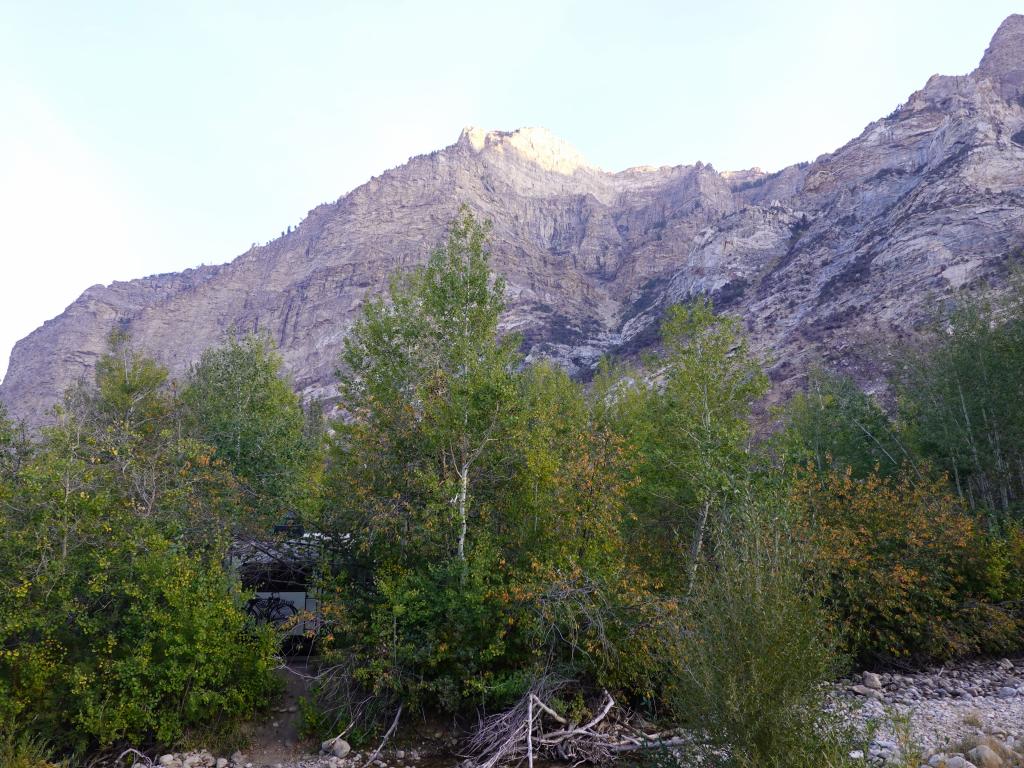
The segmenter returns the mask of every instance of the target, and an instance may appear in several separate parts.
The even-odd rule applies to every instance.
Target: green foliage
[[[981,581],[984,585],[985,596],[990,601],[996,603],[1021,603],[1024,599],[1024,524],[1015,521],[1004,524],[994,531],[990,531],[985,538],[982,554],[982,570]]]
[[[503,305],[503,283],[490,281],[484,242],[487,231],[465,211],[453,225],[447,244],[433,252],[426,266],[392,282],[389,299],[369,300],[346,342],[340,388],[348,417],[336,423],[331,476],[332,504],[319,525],[336,540],[351,532],[357,541],[344,575],[327,595],[325,613],[338,612],[333,635],[340,648],[355,655],[354,681],[377,693],[385,693],[414,705],[424,701],[455,710],[466,697],[477,700],[512,661],[502,658],[509,621],[493,594],[502,581],[496,554],[484,531],[492,517],[497,469],[508,461],[503,451],[512,426],[516,399],[515,340],[497,340],[497,320]]]
[[[817,368],[809,374],[805,391],[794,394],[782,412],[784,430],[775,441],[775,449],[789,466],[805,466],[809,461],[819,473],[833,467],[842,472],[849,466],[854,477],[864,477],[876,470],[886,476],[894,474],[908,457],[894,428],[885,413],[873,398],[863,392],[852,379]]]
[[[808,589],[800,548],[787,531],[785,506],[771,496],[750,495],[734,502],[730,510],[731,528],[716,531],[714,553],[706,567],[701,568],[693,593],[689,627],[681,642],[683,673],[672,692],[675,710],[693,725],[707,733],[715,745],[728,747],[728,765],[751,767],[777,766],[789,768],[846,765],[847,738],[823,713],[825,686],[840,670],[840,660],[826,616],[813,590]]]
[[[665,643],[677,626],[679,611],[674,596],[656,596],[651,579],[631,562],[626,499],[635,480],[634,452],[625,440],[599,421],[578,385],[561,370],[542,363],[524,372],[521,385],[522,410],[513,441],[518,448],[516,483],[510,486],[504,514],[508,526],[496,531],[504,545],[505,555],[526,585],[530,623],[524,627],[528,645],[541,652],[546,671],[653,698],[671,661],[665,655]]]
[[[79,493],[57,507],[55,516],[44,511],[27,519],[12,508],[0,511],[0,525],[14,534],[5,538],[0,555],[5,568],[0,578],[0,680],[6,714],[49,736],[62,735],[61,747],[84,747],[153,738],[168,744],[179,738],[187,726],[206,722],[213,711],[226,718],[248,714],[267,697],[269,667],[275,639],[246,625],[244,601],[236,585],[215,562],[180,551],[149,522],[134,515],[105,494]],[[25,471],[30,476],[51,471],[42,463]]]
[[[498,337],[497,323],[503,304],[504,283],[489,276],[485,229],[464,210],[453,224],[446,244],[432,253],[426,266],[392,282],[389,298],[368,301],[346,344],[340,381],[346,417],[336,423],[329,475],[331,498],[317,524],[335,542],[353,541],[336,552],[344,566],[338,577],[327,580],[324,607],[335,659],[349,668],[353,684],[407,705],[458,711],[475,704],[505,705],[523,692],[535,676],[553,670],[598,681],[645,688],[656,678],[650,654],[640,652],[660,624],[651,620],[644,631],[629,631],[640,615],[654,613],[644,578],[629,566],[622,529],[630,454],[621,438],[597,424],[580,386],[548,364],[521,370],[516,337]]]
[[[999,607],[987,596],[995,592],[1005,597],[1020,583],[1021,562],[1010,566],[1005,559],[1006,545],[991,539],[942,480],[920,479],[906,468],[894,478],[883,478],[873,473],[859,480],[848,470],[842,474],[830,471],[820,475],[810,468],[798,475],[793,487],[793,498],[802,511],[805,535],[813,550],[813,569],[828,585],[827,601],[841,619],[849,652],[864,660],[889,662],[908,658],[918,661],[942,660],[970,654],[1005,652],[1020,646],[1021,621]],[[1014,538],[1006,538],[1009,548],[1019,547]]]
[[[5,406],[0,402],[0,488],[5,484],[12,484],[16,482],[21,468],[31,455],[33,448],[23,425],[15,424],[10,420]]]
[[[1019,513],[1024,491],[1024,292],[1016,282],[1008,297],[998,302],[971,296],[949,315],[943,316],[915,346],[901,349],[892,383],[899,402],[899,421],[893,426],[877,403],[845,378],[822,372],[811,373],[806,392],[797,394],[783,411],[785,429],[773,442],[776,454],[798,470],[793,495],[804,512],[807,535],[816,550],[815,569],[829,581],[828,599],[843,623],[848,650],[864,660],[940,660],[977,653],[1005,653],[1021,648],[1022,639],[1022,573]],[[929,464],[946,476],[932,475]]]
[[[166,371],[130,348],[125,337],[114,335],[111,353],[98,361],[96,388],[79,387],[69,393],[58,420],[0,485],[0,609],[0,720],[52,739],[60,749],[86,750],[123,741],[173,743],[190,727],[210,724],[212,712],[222,721],[245,716],[267,700],[276,639],[266,631],[249,626],[237,581],[223,569],[230,526],[237,513],[236,484],[228,471],[211,458],[212,448],[180,433],[177,403],[165,385]]]
[[[64,734],[63,746],[84,747],[126,740],[135,743],[154,738],[163,743],[175,743],[187,727],[207,723],[212,712],[223,719],[250,714],[270,693],[268,672],[275,639],[246,625],[243,600],[222,572],[190,556],[178,553],[154,536],[141,543],[79,551],[71,562],[61,563],[58,573],[42,572],[31,582],[13,585],[13,596],[3,600],[5,647],[13,647],[0,664],[0,678],[8,689],[10,714],[48,735]],[[108,523],[112,537],[120,527]]]
[[[215,449],[191,437],[182,427],[181,409],[167,383],[167,371],[134,349],[123,335],[111,334],[111,352],[98,360],[95,386],[78,385],[67,392],[63,407],[57,409],[57,424],[44,431],[43,440],[37,450],[41,468],[33,474],[36,484],[24,491],[39,491],[34,501],[55,516],[70,496],[92,497],[100,494],[109,498],[113,506],[130,510],[135,517],[148,520],[170,537],[198,548],[221,545],[241,514],[238,481],[214,454]]]
[[[462,714],[511,706],[542,681],[559,681],[560,708],[583,720],[589,694],[605,688],[649,716],[689,720],[737,767],[847,765],[844,736],[822,713],[822,686],[842,662],[829,631],[841,628],[844,651],[863,660],[929,660],[1020,648],[1024,620],[1008,608],[1024,599],[1024,530],[1014,517],[1024,496],[1024,323],[1019,304],[967,306],[926,347],[908,354],[899,376],[900,429],[851,380],[816,370],[783,412],[784,430],[770,445],[794,477],[771,471],[766,452],[753,452],[752,412],[769,384],[737,318],[715,314],[706,299],[668,310],[662,329],[662,354],[648,358],[642,371],[603,365],[589,393],[552,364],[524,365],[517,336],[498,334],[506,285],[489,271],[488,228],[463,209],[425,265],[393,277],[387,295],[368,300],[344,345],[339,373],[342,416],[327,429],[317,403],[304,411],[267,336],[230,337],[193,366],[179,396],[162,367],[114,332],[93,384],[70,390],[53,426],[34,442],[0,410],[0,721],[29,735],[0,742],[0,762],[43,768],[48,757],[33,734],[49,734],[64,753],[126,742],[174,744],[196,727],[224,731],[268,701],[275,637],[246,621],[240,585],[224,564],[232,539],[292,519],[323,535],[319,648],[333,675],[303,714],[310,735],[341,729],[365,740],[394,708]],[[928,471],[928,460],[949,473],[961,497]],[[973,510],[993,511],[983,525]]]
[[[52,749],[46,741],[30,733],[5,724],[0,720],[0,766],[7,768],[70,768],[69,761],[55,758]]]
[[[108,338],[109,351],[97,361],[95,371],[95,390],[80,389],[77,394],[88,401],[92,408],[94,420],[114,428],[119,428],[129,433],[151,435],[158,433],[167,415],[168,399],[165,387],[168,377],[167,370],[132,346],[130,337],[123,332],[113,331]]]
[[[282,361],[269,337],[250,334],[241,338],[231,334],[223,346],[207,349],[191,370],[181,396],[186,412],[189,431],[198,438],[216,448],[216,456],[225,461],[239,480],[245,504],[260,520],[273,522],[298,517],[302,507],[316,497],[316,466],[319,450],[317,430],[308,424],[298,398],[281,372]]]
[[[608,393],[607,417],[613,428],[636,446],[638,459],[637,480],[627,501],[635,520],[630,536],[637,542],[636,556],[644,569],[671,590],[685,589],[698,562],[709,516],[735,493],[735,477],[745,477],[752,463],[748,448],[751,435],[750,416],[752,405],[767,392],[768,382],[757,359],[752,356],[738,318],[713,314],[710,302],[702,298],[691,305],[671,307],[662,328],[664,355],[647,361],[647,370],[657,372],[653,378],[627,374],[628,384],[614,385]]]
[[[389,299],[369,300],[346,341],[340,385],[343,403],[351,417],[335,425],[337,434],[335,458],[346,467],[340,479],[358,494],[364,509],[351,510],[363,519],[353,521],[352,529],[362,531],[380,547],[393,546],[431,558],[453,553],[465,560],[471,520],[480,514],[493,478],[494,462],[502,461],[498,448],[507,436],[515,395],[516,338],[497,338],[497,321],[504,304],[504,284],[500,279],[491,284],[484,242],[487,230],[464,211],[452,226],[447,244],[432,253],[426,266],[392,281]]]
[[[333,724],[324,710],[318,705],[314,697],[304,697],[298,700],[298,709],[300,721],[299,734],[301,738],[314,740],[322,734],[330,731]]]
[[[1020,285],[1002,305],[979,299],[969,300],[948,318],[937,324],[924,346],[904,351],[896,380],[900,403],[900,418],[908,439],[916,451],[950,476],[959,494],[976,510],[985,510],[1002,515],[1019,510],[1024,499],[1024,368],[1024,286]]]

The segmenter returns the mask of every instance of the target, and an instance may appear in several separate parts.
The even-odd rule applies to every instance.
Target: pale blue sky
[[[297,223],[307,210],[418,154],[453,143],[464,124],[496,129],[543,125],[576,146],[593,163],[613,171],[633,165],[707,162],[724,171],[757,165],[769,171],[837,148],[901,102],[933,73],[962,74],[974,68],[1000,20],[1017,9],[1009,2],[904,1],[648,2],[395,2],[40,2],[0,0],[0,374],[14,342],[60,311],[91,284],[225,261]]]

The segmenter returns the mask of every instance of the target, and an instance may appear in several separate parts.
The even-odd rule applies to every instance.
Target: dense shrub
[[[813,548],[813,568],[828,584],[828,602],[841,619],[849,651],[864,660],[938,660],[981,652],[1001,652],[1020,645],[1022,626],[1012,613],[996,607],[992,594],[1006,596],[1017,589],[1021,564],[1010,564],[1005,553],[1020,546],[1015,533],[1001,543],[989,537],[944,480],[920,478],[908,468],[895,478],[883,478],[873,473],[863,479],[854,478],[851,471],[816,473],[810,467],[796,477],[792,497],[802,509],[805,535]]]
[[[69,509],[54,537],[45,519],[8,537],[2,549],[3,571],[0,578],[0,716],[21,723],[66,748],[105,746],[120,741],[174,743],[189,728],[252,713],[270,694],[270,668],[276,641],[266,630],[249,627],[239,587],[216,564],[181,551],[164,538],[103,504],[83,503]],[[66,549],[62,537],[73,530],[76,541]],[[10,516],[0,512],[0,523],[9,531]]]
[[[727,765],[748,767],[783,766],[793,768],[847,765],[847,735],[823,713],[825,684],[841,671],[841,660],[825,613],[813,588],[808,588],[800,549],[786,529],[784,510],[769,500],[745,499],[731,509],[731,528],[717,531],[713,557],[700,569],[689,611],[688,629],[681,643],[681,677],[672,690],[676,711],[728,752]]]
[[[55,758],[52,750],[46,741],[33,734],[0,720],[0,766],[7,768],[70,768],[68,761]]]
[[[992,531],[986,538],[983,579],[985,586],[986,597],[991,601],[1012,606],[1016,604],[1024,619],[1024,524],[1017,522],[1009,522]],[[1024,647],[1024,638],[1020,643]]]
[[[98,362],[96,386],[78,386],[69,392],[56,423],[27,451],[17,429],[0,425],[0,531],[0,707],[0,721],[51,740],[58,749],[86,751],[120,742],[171,744],[189,730],[244,717],[268,701],[276,639],[267,630],[249,626],[237,578],[225,571],[227,546],[245,508],[238,500],[238,483],[211,448],[181,431],[177,403],[167,383],[167,371],[132,349],[124,335],[113,335],[111,352]]]

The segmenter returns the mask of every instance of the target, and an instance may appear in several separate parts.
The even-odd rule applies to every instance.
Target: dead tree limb
[[[528,714],[527,737],[528,768],[533,768],[533,735],[534,713],[533,706],[535,697],[531,694],[528,700]]]
[[[627,723],[624,714],[616,716],[617,703],[606,690],[602,705],[595,715],[584,724],[576,725],[546,702],[543,697],[554,695],[550,689],[539,694],[531,690],[512,709],[481,721],[469,744],[476,768],[491,768],[524,760],[530,768],[538,756],[577,764],[605,762],[615,754],[643,749],[684,745],[688,740],[674,731],[647,733]],[[558,724],[554,730],[544,731],[544,719]]]
[[[403,708],[403,704],[399,703],[393,722],[383,737],[381,742],[375,751],[360,768],[368,768],[378,757],[397,727]]]
[[[134,755],[145,761],[145,765],[152,767],[154,764],[151,758],[150,758],[137,749],[133,748],[129,748],[124,750],[121,754],[120,753],[114,762],[119,765],[124,757],[130,755]]]

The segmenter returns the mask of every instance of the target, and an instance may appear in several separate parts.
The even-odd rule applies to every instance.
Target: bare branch
[[[403,704],[399,703],[395,716],[391,725],[383,737],[382,740],[372,755],[366,760],[361,768],[368,768],[379,756],[384,747],[396,729],[403,709]]]

